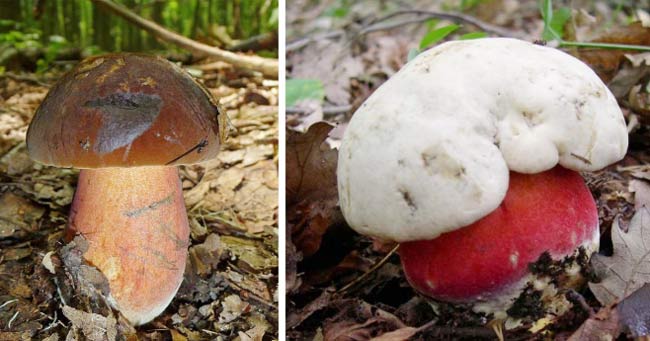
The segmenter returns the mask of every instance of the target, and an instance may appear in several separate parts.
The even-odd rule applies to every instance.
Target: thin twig
[[[14,300],[9,300],[0,305],[0,309],[1,309],[10,304],[14,302],[16,302],[19,300],[17,299],[12,299]]]
[[[331,106],[323,107],[322,110],[323,114],[328,115],[333,115],[337,114],[346,113],[352,109],[352,105],[341,105],[339,106]],[[309,112],[308,108],[292,107],[287,107],[285,111],[287,115],[288,114],[300,114]]]
[[[335,39],[340,37],[344,34],[344,30],[335,30],[337,31],[332,31],[324,33],[314,35],[310,37],[306,37],[298,39],[292,42],[286,43],[286,51],[288,52],[297,50],[309,44],[320,40]]]
[[[435,18],[438,19],[443,19],[461,23],[469,24],[489,33],[504,37],[509,37],[522,38],[523,34],[503,28],[502,27],[485,22],[475,17],[466,14],[454,12],[448,12],[421,10],[399,10],[376,20],[373,24],[361,31],[362,34],[378,30],[372,27],[379,23],[399,16],[408,15],[415,15],[420,16],[419,20],[424,21]],[[385,27],[379,26],[380,29],[390,29],[395,27],[386,24]],[[410,22],[406,21],[402,24],[407,24],[419,22],[419,21]]]
[[[16,311],[15,313],[8,322],[7,326],[7,330],[11,330],[11,326],[12,324],[17,318],[20,312],[21,311]]]
[[[639,51],[646,52],[650,51],[650,46],[639,45],[617,44],[611,43],[589,42],[562,41],[561,41],[559,43],[559,47],[572,47],[585,48],[608,49],[622,50]]]
[[[15,81],[26,82],[32,83],[38,85],[49,88],[51,85],[35,78],[31,76],[25,75],[20,75],[9,72],[4,72],[0,77],[5,77],[11,79]]]
[[[360,276],[356,278],[352,281],[339,290],[338,289],[338,293],[343,293],[349,289],[362,281],[375,271],[385,264],[390,257],[396,252],[400,245],[398,244],[392,249],[379,261],[375,264],[367,271]]]
[[[273,310],[277,310],[278,309],[276,305],[259,296],[244,288],[236,284],[232,281],[226,278],[222,279],[231,287],[240,291],[245,291],[248,298],[252,298],[255,301]]]

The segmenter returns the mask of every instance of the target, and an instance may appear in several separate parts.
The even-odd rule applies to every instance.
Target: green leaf
[[[563,7],[558,9],[553,12],[553,16],[550,24],[553,31],[557,32],[561,39],[564,35],[564,27],[567,22],[571,17],[571,11],[568,7]]]
[[[442,27],[429,32],[421,39],[419,47],[422,50],[429,46],[434,44],[443,39],[448,35],[453,32],[457,30],[461,26],[453,24],[446,26]]]
[[[564,26],[571,16],[571,11],[568,7],[563,7],[553,12],[552,4],[552,0],[543,0],[541,4],[540,9],[544,24],[544,31],[543,29],[542,39],[550,41],[551,40],[555,40],[562,41],[562,37],[564,33]]]
[[[288,79],[286,82],[286,106],[289,107],[295,105],[299,101],[307,99],[313,99],[321,101],[325,98],[325,91],[322,82],[316,79]]]
[[[409,62],[415,58],[421,51],[417,48],[411,48],[408,53],[407,60]]]
[[[462,35],[457,39],[460,40],[467,40],[484,38],[488,36],[486,32],[471,32]]]

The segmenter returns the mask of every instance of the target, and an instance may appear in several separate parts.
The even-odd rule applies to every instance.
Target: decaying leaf
[[[591,341],[612,340],[617,338],[620,333],[619,322],[619,314],[617,310],[609,307],[604,307],[599,310],[598,313],[588,319],[571,335],[568,341]]]
[[[105,317],[101,315],[78,310],[69,306],[64,306],[62,309],[65,316],[72,322],[73,326],[81,330],[85,337],[92,341],[112,341],[116,340],[117,334],[117,320],[112,316]]]
[[[603,280],[598,283],[589,283],[589,287],[600,303],[606,306],[613,304],[625,298],[638,289],[645,283],[650,282],[650,212],[647,207],[642,207],[633,217],[628,227],[627,233],[621,231],[617,219],[612,226],[611,232],[614,250],[612,257],[596,255],[592,258],[592,263],[596,271]]]

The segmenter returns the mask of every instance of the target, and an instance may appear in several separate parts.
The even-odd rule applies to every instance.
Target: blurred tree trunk
[[[21,21],[22,17],[20,2],[8,1],[4,1],[0,0],[0,19],[16,21],[16,22]],[[10,26],[0,27],[0,32],[7,32],[13,28]]]
[[[79,9],[80,3],[73,1],[64,1],[64,14],[63,14],[65,38],[69,41],[78,44],[80,40],[80,29],[79,25],[80,21],[79,13]]]
[[[206,27],[209,28],[209,27],[213,22],[214,24],[214,0],[208,0],[208,11],[207,9],[208,15],[207,23]]]
[[[45,2],[43,14],[40,20],[43,33],[41,39],[44,44],[48,43],[49,36],[53,35],[57,33],[58,9],[56,0],[50,0]]]
[[[163,12],[165,7],[165,3],[158,1],[154,1],[152,8],[152,20],[158,24],[163,25],[164,23]],[[151,48],[158,49],[162,49],[164,46],[157,41],[153,35],[147,35],[147,39]]]
[[[113,51],[115,48],[114,41],[111,36],[111,16],[107,15],[96,6],[93,6],[92,12],[93,30],[93,39],[95,44],[101,49],[105,51]]]
[[[217,6],[215,10],[217,15],[217,23],[226,27],[230,30],[230,22],[229,7],[230,1],[228,0],[218,0],[216,3]],[[228,33],[232,34],[232,30]]]
[[[232,1],[233,5],[232,23],[233,33],[233,37],[239,40],[242,36],[241,23],[241,4],[240,0],[234,0]]]
[[[201,1],[197,0],[195,6],[194,10],[194,14],[190,36],[191,38],[195,39],[197,36],[197,34],[199,27],[203,27],[201,17],[202,19],[201,12]]]

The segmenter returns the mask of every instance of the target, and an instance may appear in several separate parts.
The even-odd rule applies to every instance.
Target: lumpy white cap
[[[341,208],[348,224],[359,233],[400,242],[431,239],[479,220],[499,206],[507,190],[510,170],[530,174],[545,171],[559,164],[566,168],[578,171],[598,170],[623,158],[627,150],[628,138],[624,117],[613,95],[589,67],[577,59],[559,50],[509,38],[487,38],[475,40],[447,42],[423,53],[406,65],[370,96],[354,115],[345,133],[339,153],[338,170],[338,188]]]

